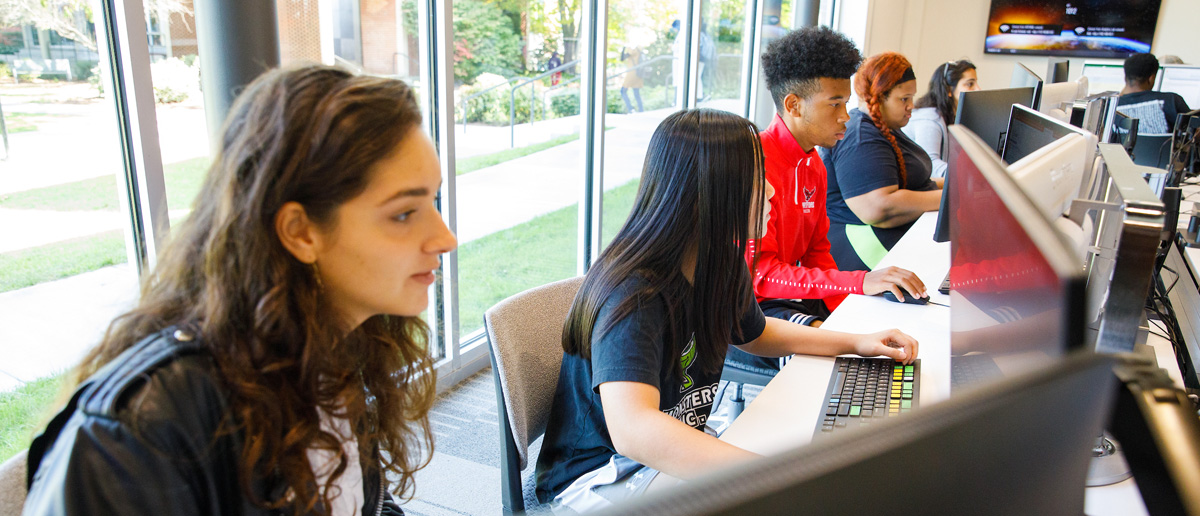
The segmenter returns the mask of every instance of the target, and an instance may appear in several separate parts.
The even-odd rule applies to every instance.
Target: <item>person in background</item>
[[[1138,134],[1168,134],[1173,132],[1177,114],[1186,113],[1191,110],[1184,99],[1178,93],[1153,91],[1160,64],[1153,54],[1133,54],[1124,61],[1124,69],[1126,86],[1122,89],[1118,102],[1118,111],[1139,120]]]
[[[401,81],[353,74],[330,66],[271,70],[246,87],[231,108],[215,158],[189,216],[173,233],[155,268],[145,277],[138,306],[114,320],[100,343],[73,373],[74,396],[29,448],[28,469],[31,480],[24,515],[131,515],[404,514],[387,493],[412,496],[415,472],[427,462],[433,442],[427,415],[436,393],[426,325],[421,320],[442,254],[455,249],[457,240],[444,223],[435,203],[441,180],[436,150],[421,129],[420,109],[412,89]]]
[[[944,158],[948,155],[949,137],[947,127],[953,124],[956,116],[958,99],[961,92],[980,90],[975,65],[968,60],[946,62],[937,68],[930,79],[927,93],[916,101],[909,124],[902,128],[902,132],[927,151],[932,163],[932,178],[944,178],[948,166]]]
[[[771,44],[761,58],[766,82],[778,111],[770,126],[759,135],[763,149],[766,179],[778,194],[770,198],[771,216],[762,239],[751,239],[746,255],[747,265],[756,269],[752,281],[758,304],[766,316],[817,327],[848,293],[874,295],[889,289],[899,298],[925,295],[924,284],[913,272],[891,266],[874,271],[839,271],[830,253],[825,199],[827,188],[826,170],[815,147],[833,147],[845,131],[849,117],[846,107],[851,91],[851,78],[863,58],[851,40],[827,27],[812,27],[789,32]],[[787,357],[777,359],[754,356],[730,345],[726,367],[748,366],[752,371],[777,371]]]
[[[553,53],[547,63],[547,70],[553,70],[558,67],[562,66],[562,61],[556,50],[551,52]],[[558,85],[561,80],[562,72],[560,71],[553,71],[551,77],[551,85],[554,86]]]
[[[644,86],[644,81],[642,77],[642,69],[636,68],[641,60],[642,50],[638,47],[630,47],[628,48],[622,48],[621,59],[625,65],[627,70],[623,75],[622,85],[620,89],[620,93],[624,101],[626,114],[633,112],[633,106],[628,95],[627,91],[632,89],[637,103],[637,112],[644,112],[643,102],[640,93],[640,89]]]
[[[901,131],[911,117],[916,89],[916,79],[910,63],[902,54],[886,52],[868,58],[855,74],[854,85],[862,106],[851,111],[845,137],[830,149],[822,149],[821,157],[826,166],[828,179],[827,211],[831,222],[829,234],[832,255],[840,270],[872,270],[921,214],[939,209],[942,180],[931,179],[932,163],[927,153]]]
[[[732,343],[755,355],[776,356],[798,353],[832,356],[845,353],[888,357],[911,364],[918,354],[917,341],[895,329],[866,335],[820,330],[764,316],[753,297],[749,271],[743,259],[749,239],[759,237],[768,217],[773,190],[764,178],[762,152],[754,125],[738,115],[711,109],[680,110],[666,117],[651,137],[639,188],[630,216],[587,274],[569,312],[563,333],[563,359],[536,470],[538,501],[551,504],[556,512],[579,513],[599,509],[672,483],[658,472],[684,481],[756,457],[753,453],[723,442],[704,431],[719,383],[726,351]]]

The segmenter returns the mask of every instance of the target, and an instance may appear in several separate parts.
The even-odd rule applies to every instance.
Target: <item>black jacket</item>
[[[34,440],[29,450],[27,477],[29,489],[24,515],[143,514],[200,515],[233,515],[286,514],[260,509],[247,500],[237,476],[243,437],[237,434],[213,438],[229,406],[212,357],[189,333],[170,328],[137,343],[80,385],[65,408],[53,418],[44,432]],[[364,464],[364,515],[403,515],[383,487],[378,468]],[[278,480],[254,479],[253,488],[261,497],[277,498],[284,488]]]

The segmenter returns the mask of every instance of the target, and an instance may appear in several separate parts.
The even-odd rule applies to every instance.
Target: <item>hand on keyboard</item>
[[[905,364],[912,364],[918,354],[918,342],[914,338],[895,329],[864,335],[860,335],[854,346],[854,353],[864,357],[884,356]]]

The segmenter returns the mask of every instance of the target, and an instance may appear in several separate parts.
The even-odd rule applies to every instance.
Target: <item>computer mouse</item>
[[[895,295],[890,291],[884,291],[882,296],[886,299],[893,302],[900,302],[908,304],[926,305],[929,301],[929,297],[914,297],[910,295],[905,295],[903,301],[897,299]]]

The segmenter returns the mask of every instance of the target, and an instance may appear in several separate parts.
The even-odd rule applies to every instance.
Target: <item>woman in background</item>
[[[958,99],[961,92],[980,90],[975,65],[968,60],[946,62],[939,66],[932,75],[927,93],[916,101],[910,122],[902,128],[903,132],[927,152],[932,162],[932,178],[944,178],[948,166],[945,159],[948,154],[948,126],[953,124],[956,116]]]
[[[432,446],[427,415],[436,391],[422,313],[441,255],[457,246],[434,204],[441,180],[435,149],[420,128],[420,111],[412,90],[401,81],[355,75],[329,66],[270,71],[248,86],[231,109],[216,156],[189,217],[179,226],[143,285],[138,306],[114,320],[103,339],[75,371],[75,395],[30,447],[28,458],[32,482],[23,514],[220,515],[291,514],[402,514],[387,492],[411,496],[414,473],[427,462]]]
[[[767,223],[773,191],[764,176],[764,161],[757,130],[749,120],[720,110],[681,110],[666,117],[652,136],[639,189],[630,216],[587,275],[569,313],[563,335],[564,356],[537,468],[537,499],[556,508],[580,513],[604,507],[668,483],[655,481],[660,471],[677,479],[689,479],[756,456],[750,452],[721,441],[704,431],[730,344],[756,355],[777,357],[792,354],[886,356],[909,364],[917,357],[917,341],[894,329],[864,336],[823,330],[763,316],[753,296],[749,270],[744,260],[748,239],[760,237]]]
[[[829,233],[831,252],[839,270],[872,270],[921,214],[938,209],[941,195],[941,181],[931,179],[932,166],[928,154],[901,131],[911,117],[916,89],[916,79],[909,61],[899,53],[885,52],[868,58],[859,68],[854,78],[854,86],[861,103],[860,107],[851,111],[844,138],[830,149],[823,149],[821,156],[828,173],[827,210],[831,223]]]

